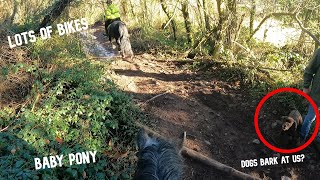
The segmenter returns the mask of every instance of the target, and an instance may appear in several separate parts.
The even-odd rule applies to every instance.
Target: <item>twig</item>
[[[151,101],[152,101],[157,98],[164,95],[168,94],[168,90],[167,92],[160,94],[159,94],[144,102],[143,104],[145,104]]]
[[[9,124],[8,126],[0,130],[0,132],[2,132],[6,131],[9,127]]]
[[[261,67],[256,67],[257,69],[262,70],[264,69],[265,70],[280,71],[285,71],[283,72],[287,71],[291,71],[293,70],[285,69],[277,69],[273,68]]]
[[[175,6],[174,11],[171,17],[168,21],[163,28],[164,29],[167,27],[174,17],[175,15],[178,3],[178,1]]]
[[[109,56],[111,57],[105,56],[100,56],[102,57],[98,56],[92,56],[88,58],[88,60],[97,59],[112,59],[114,57],[118,57],[116,56]]]
[[[189,48],[188,50],[183,53],[184,54],[188,54],[194,50],[195,50],[203,43],[208,40],[215,31],[215,29],[213,29],[206,34],[201,37],[201,39],[194,44],[193,47]]]
[[[258,59],[256,57],[250,49],[239,43],[233,40],[231,41],[246,51],[255,59]]]
[[[39,93],[37,93],[36,98],[32,105],[31,111],[32,113],[36,105],[40,98],[41,94]]]

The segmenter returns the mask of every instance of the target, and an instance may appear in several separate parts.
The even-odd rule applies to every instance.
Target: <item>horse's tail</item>
[[[119,21],[118,28],[120,29],[118,29],[120,36],[120,40],[123,38],[129,37],[129,35],[127,27],[125,23],[121,21]]]
[[[131,57],[133,56],[133,52],[131,47],[130,38],[129,40],[130,34],[129,36],[128,30],[125,24],[126,23],[121,22],[119,25],[120,40],[120,44],[121,54],[123,57],[129,56]]]

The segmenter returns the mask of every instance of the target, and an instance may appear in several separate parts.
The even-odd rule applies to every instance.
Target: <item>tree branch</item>
[[[251,39],[254,35],[261,27],[266,20],[274,16],[275,17],[287,15],[286,16],[290,15],[288,16],[292,16],[296,13],[281,12],[274,12],[276,13],[271,13],[267,15],[263,18],[259,24],[251,34],[247,41],[247,42],[251,40]]]
[[[241,44],[235,41],[232,42],[234,43],[246,51],[255,59],[257,59],[253,52],[248,48]]]
[[[271,13],[264,17],[257,27],[250,36],[247,41],[247,42],[250,41],[253,36],[261,27],[264,22],[268,19],[274,16],[276,17],[281,16],[289,16],[293,17],[298,24],[301,30],[309,35],[315,42],[319,47],[320,43],[320,40],[311,32],[304,27],[301,21],[302,20],[299,20],[298,16],[300,12],[286,13],[288,12],[279,12],[277,13]]]
[[[318,38],[303,26],[301,21],[299,20],[298,15],[300,13],[296,13],[294,16],[294,17],[302,31],[303,31],[309,35],[317,44],[319,47],[320,43],[320,42]]]
[[[178,2],[177,2],[175,6],[173,14],[171,16],[168,21],[163,28],[164,30],[166,28],[173,19],[176,13]]]

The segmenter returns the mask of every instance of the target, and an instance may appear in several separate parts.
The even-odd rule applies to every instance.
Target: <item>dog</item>
[[[295,129],[293,130],[297,130],[297,127],[300,125],[302,125],[303,121],[302,117],[299,111],[297,110],[292,110],[289,115],[290,116],[282,116],[282,120],[283,118],[285,121],[282,125],[282,129],[283,131],[287,131],[292,127]]]
[[[163,139],[150,137],[143,129],[139,131],[137,139],[139,152],[138,153],[138,158],[137,169],[135,175],[134,180],[178,180],[182,179],[183,171],[182,159],[173,145]]]
[[[299,111],[297,110],[292,110],[288,116],[282,116],[282,119],[284,119],[284,121],[282,125],[282,135],[286,137],[287,141],[288,142],[286,142],[288,146],[293,147],[299,146],[301,142],[300,143],[300,138],[299,133],[297,129],[302,125],[303,121],[302,117]]]
[[[107,28],[107,34],[109,38],[110,43],[114,37],[118,46],[122,57],[125,58],[128,56],[131,58],[133,57],[133,52],[131,46],[130,40],[129,39],[129,35],[127,27],[125,23],[121,21],[113,21]]]

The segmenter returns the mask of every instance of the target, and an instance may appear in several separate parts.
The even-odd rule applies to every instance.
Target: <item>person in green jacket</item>
[[[107,34],[107,29],[110,24],[115,21],[121,21],[120,17],[120,13],[119,8],[111,1],[113,0],[107,0],[107,7],[105,13],[105,29]]]
[[[320,104],[320,49],[317,49],[314,54],[304,72],[304,77],[303,92],[310,95],[310,96],[314,101],[316,104],[318,108]],[[316,118],[316,116],[313,108],[310,103],[308,107],[308,112],[305,118],[300,131],[302,138],[305,141],[309,133],[311,125],[314,121]],[[316,141],[320,143],[320,135],[319,132],[316,138]]]

